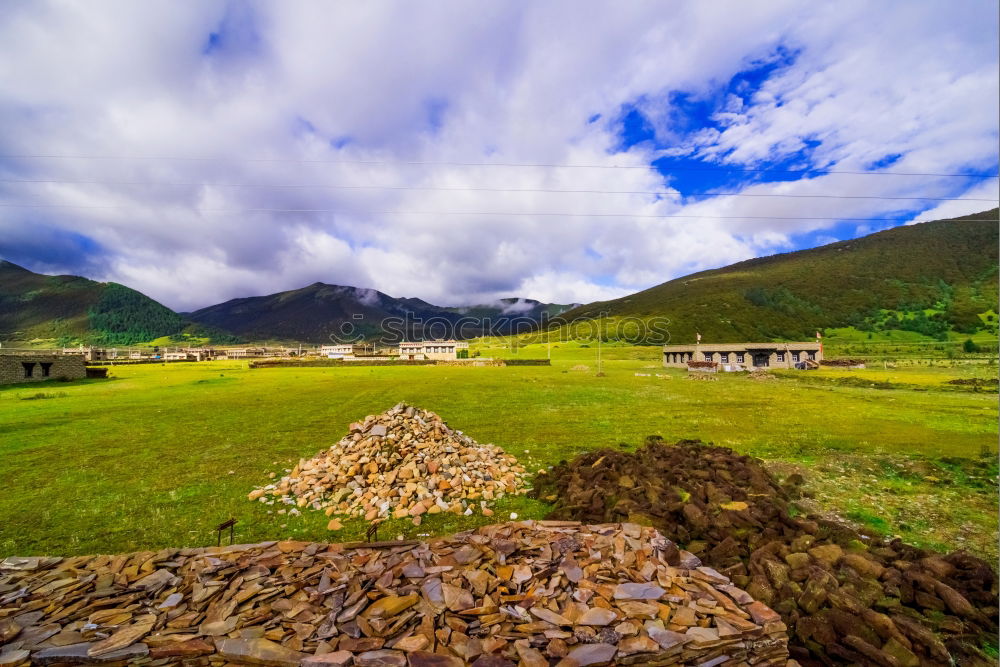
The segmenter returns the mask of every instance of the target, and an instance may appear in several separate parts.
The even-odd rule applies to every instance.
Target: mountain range
[[[565,321],[603,317],[668,317],[670,338],[677,343],[694,340],[696,333],[713,342],[810,339],[818,329],[853,326],[867,331],[887,326],[939,335],[949,329],[967,333],[988,326],[981,314],[997,311],[998,254],[1000,250],[998,209],[962,217],[897,227],[862,237],[798,251],[757,258],[685,276],[615,300],[590,303],[562,314]]]
[[[558,315],[577,305],[548,304],[529,299],[507,298],[492,304],[461,308],[437,306],[416,298],[394,298],[377,290],[326,284],[318,282],[303,288],[269,295],[235,299],[185,314],[192,321],[231,333],[247,340],[293,340],[322,343],[338,338],[361,336],[367,339],[381,338],[388,331],[410,339],[463,337],[468,338],[484,335],[504,335],[516,330],[517,325],[529,330],[544,316]]]
[[[390,318],[395,332],[410,339],[502,335],[541,324],[545,318],[576,319],[665,317],[673,341],[691,340],[696,332],[715,342],[807,338],[816,330],[841,326],[907,328],[938,336],[949,330],[965,332],[995,326],[997,308],[998,209],[979,214],[900,227],[811,249],[754,259],[672,280],[623,298],[588,304],[550,304],[522,298],[503,299],[492,304],[463,307],[440,307],[416,298],[397,298],[372,289],[316,283],[302,288],[264,296],[238,298],[189,313],[177,313],[139,292],[119,284],[98,282],[76,276],[52,276],[35,273],[7,261],[0,261],[0,340],[56,339],[63,344],[79,342],[122,346],[186,333],[219,343],[264,340],[322,343],[348,333],[372,339],[381,336],[381,323]]]

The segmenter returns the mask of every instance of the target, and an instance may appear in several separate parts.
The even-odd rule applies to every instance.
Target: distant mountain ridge
[[[238,298],[186,314],[191,320],[221,329],[250,340],[279,339],[321,343],[358,337],[387,340],[456,337],[468,338],[483,335],[511,333],[518,324],[527,329],[537,324],[542,316],[551,316],[569,310],[572,305],[546,304],[530,299],[504,299],[493,305],[461,307],[440,307],[417,298],[395,298],[377,290],[326,284],[318,282],[306,287],[264,296]]]
[[[579,304],[549,304],[522,298],[500,299],[494,304],[460,307],[440,307],[417,298],[396,298],[373,289],[315,283],[303,288],[262,296],[238,298],[189,313],[177,313],[135,290],[116,283],[103,283],[76,276],[38,274],[8,261],[0,260],[0,341],[42,339],[56,339],[60,345],[81,342],[102,345],[128,345],[186,333],[223,343],[243,341],[296,341],[319,344],[362,337],[370,340],[392,336],[414,339],[459,336],[500,335],[537,325],[543,316],[553,316]],[[383,330],[385,320],[392,320],[389,332]]]
[[[507,334],[545,326],[547,317],[567,321],[610,317],[667,318],[672,342],[693,341],[696,333],[713,342],[810,338],[817,329],[846,326],[902,328],[935,335],[996,327],[998,256],[1000,252],[998,209],[963,217],[898,227],[867,236],[810,249],[758,258],[676,279],[622,298],[584,305],[544,303],[529,299],[509,298],[478,306],[440,307],[417,298],[396,298],[376,290],[319,283],[270,295],[239,298],[180,315],[137,291],[116,283],[101,283],[75,276],[40,275],[6,261],[0,261],[0,340],[43,338],[120,346],[188,333],[220,341],[293,341],[316,343],[353,339],[470,337]]]
[[[709,342],[810,339],[818,329],[849,326],[872,330],[877,327],[902,328],[933,334],[951,330],[969,332],[989,326],[979,315],[997,309],[997,282],[1000,235],[997,209],[961,217],[896,227],[870,235],[804,250],[758,258],[678,278],[619,299],[588,304],[563,313],[565,320],[609,317],[667,318],[671,342],[693,342],[698,332]],[[885,314],[886,310],[909,313],[903,316]]]

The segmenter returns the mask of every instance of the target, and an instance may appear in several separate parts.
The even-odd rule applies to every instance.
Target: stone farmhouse
[[[65,354],[55,351],[12,351],[0,350],[0,384],[10,384],[45,381],[55,379],[78,379],[86,377],[86,362],[83,354]]]
[[[822,345],[818,340],[814,342],[703,344],[699,342],[693,345],[664,345],[663,350],[663,366],[670,368],[687,368],[689,362],[715,362],[719,370],[747,370],[753,368],[775,368],[798,369],[816,368],[823,359]]]
[[[399,346],[398,358],[404,360],[451,360],[458,359],[459,351],[463,350],[467,351],[469,347],[468,342],[451,340],[429,340],[431,341],[401,342]]]

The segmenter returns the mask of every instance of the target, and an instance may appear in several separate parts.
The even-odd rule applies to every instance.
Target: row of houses
[[[195,361],[319,356],[329,358],[350,360],[361,359],[449,360],[467,356],[469,346],[467,342],[452,340],[433,340],[416,342],[402,342],[398,346],[378,348],[372,344],[339,344],[323,345],[318,348],[258,346],[234,347],[121,348],[106,348],[82,346],[62,349],[60,354],[81,355],[87,363],[123,361]]]
[[[693,345],[664,345],[663,350],[663,367],[735,371],[759,368],[813,369],[818,367],[823,358],[823,348],[819,338],[814,342],[712,344],[703,344],[699,341]]]

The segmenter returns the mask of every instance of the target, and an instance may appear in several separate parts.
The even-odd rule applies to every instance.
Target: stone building
[[[704,344],[699,342],[693,345],[664,345],[663,350],[663,367],[687,368],[689,362],[716,362],[720,370],[744,370],[752,368],[815,368],[823,358],[822,343],[818,342]]]
[[[86,364],[83,354],[64,354],[52,351],[44,351],[32,352],[28,351],[10,352],[0,350],[0,384],[12,384],[44,381],[54,379],[78,379],[86,377]]]
[[[451,340],[429,340],[431,341],[400,342],[398,355],[400,359],[409,360],[453,360],[458,358],[459,350],[468,350],[469,345],[467,342]]]

